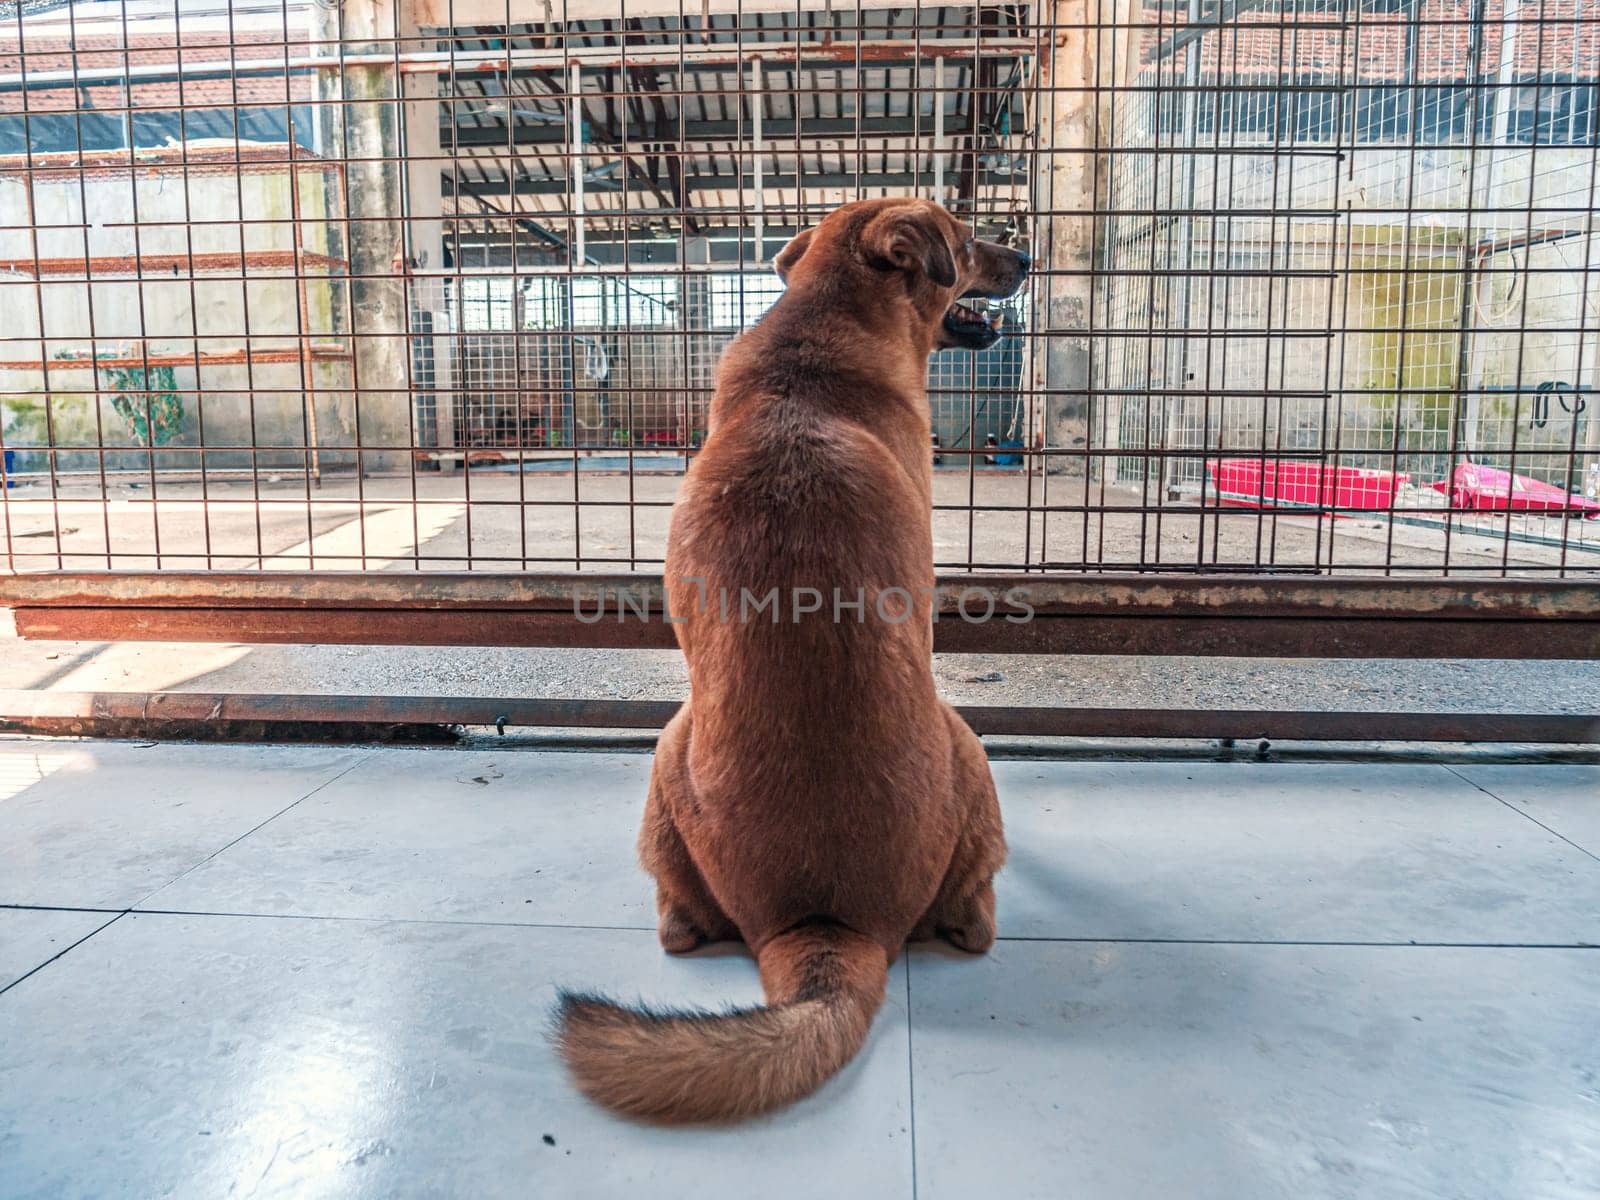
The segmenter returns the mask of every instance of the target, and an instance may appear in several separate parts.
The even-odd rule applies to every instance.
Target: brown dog
[[[769,1006],[719,1015],[632,1010],[589,995],[562,995],[559,1046],[581,1090],[619,1113],[663,1121],[724,1120],[765,1112],[809,1094],[857,1053],[885,993],[887,967],[906,941],[939,935],[976,954],[995,939],[993,878],[1006,852],[987,756],[975,735],[937,695],[932,669],[931,453],[926,379],[930,352],[948,346],[982,349],[998,338],[998,325],[956,298],[1011,296],[1021,285],[1029,260],[1011,249],[974,240],[966,226],[932,202],[898,199],[850,203],[789,242],[775,263],[788,288],[774,308],[723,355],[706,444],[687,475],[670,527],[665,576],[678,639],[688,662],[692,695],[660,737],[638,849],[657,882],[660,943],[681,954],[707,941],[743,937],[757,958]]]

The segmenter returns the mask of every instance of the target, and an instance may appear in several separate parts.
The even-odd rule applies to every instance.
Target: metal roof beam
[[[0,92],[122,82],[138,83],[285,75],[311,71],[341,72],[364,68],[394,68],[403,74],[435,74],[442,78],[477,73],[521,75],[526,72],[558,72],[575,63],[584,69],[615,67],[739,66],[758,56],[767,64],[795,63],[836,68],[857,63],[874,67],[908,66],[942,56],[951,60],[1015,56],[1033,53],[1037,45],[1029,38],[995,37],[978,39],[873,40],[869,41],[712,43],[680,46],[575,46],[476,52],[417,51],[226,60],[77,66],[0,75]]]
[[[798,124],[793,120],[763,119],[763,135],[766,142],[791,141],[797,137],[853,138],[858,132],[863,136],[908,137],[931,130],[931,119],[923,119],[920,124],[912,117],[854,118],[803,118]],[[567,136],[559,127],[526,125],[508,131],[506,127],[456,127],[452,138],[450,123],[446,122],[441,129],[441,143],[458,147],[565,146]],[[751,123],[729,120],[685,121],[683,131],[687,141],[730,141],[749,140],[752,135]],[[630,121],[629,142],[658,142],[649,125],[640,126]],[[789,148],[779,145],[773,148],[779,151]]]
[[[932,188],[934,175],[930,172],[916,172],[810,173],[797,177],[792,174],[765,176],[764,191],[834,189],[888,189],[899,190]],[[529,195],[564,195],[569,187],[562,177],[517,180],[514,190],[508,180],[468,181],[446,177],[445,188],[447,194],[480,196]],[[720,174],[694,176],[687,181],[688,191],[751,191],[751,184],[745,176]],[[981,172],[978,179],[982,185],[1004,186],[1018,182],[1015,176]],[[590,194],[594,199],[623,191],[620,179],[616,184]],[[627,191],[652,193],[653,189],[631,178],[626,181]]]
[[[615,21],[623,10],[629,18],[663,17],[676,19],[682,16],[698,21],[705,15],[722,16],[796,13],[797,0],[627,0],[625,7],[616,0],[565,0],[555,8],[555,28],[581,21]],[[503,28],[507,19],[506,0],[411,0],[412,18],[418,26],[437,28],[481,26],[491,28]],[[546,9],[541,5],[530,5],[523,16],[530,23],[543,19]],[[888,8],[898,6],[885,3],[875,7]]]

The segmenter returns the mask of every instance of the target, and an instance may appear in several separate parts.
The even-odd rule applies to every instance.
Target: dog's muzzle
[[[1000,339],[1007,312],[1004,306],[996,302],[1014,295],[1021,287],[1032,261],[1027,254],[991,243],[981,243],[978,252],[986,270],[946,312],[943,318],[943,332],[950,345],[971,350],[987,349]]]

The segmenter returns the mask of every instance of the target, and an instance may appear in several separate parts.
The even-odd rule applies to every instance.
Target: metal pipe
[[[587,258],[584,213],[584,118],[581,85],[581,69],[578,63],[572,62],[569,74],[571,133],[569,176],[571,192],[574,233],[574,264],[582,264]]]
[[[632,66],[738,65],[757,53],[771,60],[785,62],[836,62],[900,63],[916,61],[923,48],[914,40],[874,40],[788,44],[768,43],[720,43],[672,48],[631,45],[620,47],[566,45],[556,47],[477,52],[408,52],[297,56],[239,60],[208,60],[182,64],[136,64],[107,67],[93,66],[0,74],[0,91],[131,81],[160,82],[284,75],[307,72],[331,72],[374,67],[391,67],[402,73],[500,73],[523,70],[556,71],[570,63],[592,68]],[[958,59],[1031,54],[1038,48],[1032,38],[983,38],[981,48],[977,39],[938,39],[939,55]]]
[[[946,151],[945,128],[945,58],[941,55],[934,58],[934,116],[933,171],[934,175],[933,198],[936,203],[944,204],[945,197],[944,176]]]
[[[752,128],[753,184],[755,263],[765,262],[764,235],[764,187],[763,183],[764,159],[763,126],[764,94],[761,59],[757,57],[751,59],[751,76],[750,80]]]
[[[1271,617],[1447,619],[1461,621],[1523,619],[1553,623],[1600,621],[1600,584],[1582,581],[1503,578],[1400,579],[1382,576],[1301,577],[1243,573],[1186,576],[1104,573],[1079,576],[998,571],[938,575],[935,602],[939,613],[957,614],[964,593],[1001,595],[1020,588],[1036,611],[1055,616],[1223,616],[1240,621]],[[330,570],[302,576],[250,571],[147,571],[61,570],[0,575],[0,607],[253,608],[559,611],[589,605],[624,588],[658,611],[664,593],[660,575],[652,572],[515,572],[437,571],[368,573]]]
[[[458,739],[460,727],[660,730],[681,706],[678,700],[636,700],[205,693],[137,693],[0,690],[0,732],[31,735],[244,740],[303,740],[447,743]],[[1145,709],[958,705],[955,711],[980,735],[1125,739],[1140,738],[1261,741],[1452,742],[1600,745],[1600,715],[1577,714]]]

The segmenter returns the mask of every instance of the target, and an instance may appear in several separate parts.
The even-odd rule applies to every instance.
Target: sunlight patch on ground
[[[20,795],[49,776],[75,760],[89,761],[87,755],[71,751],[19,751],[13,752],[0,752],[0,804]]]
[[[264,569],[276,571],[335,570],[383,570],[406,563],[416,548],[428,543],[465,514],[465,504],[436,504],[405,506],[364,514],[333,529],[279,551],[263,561]]]

